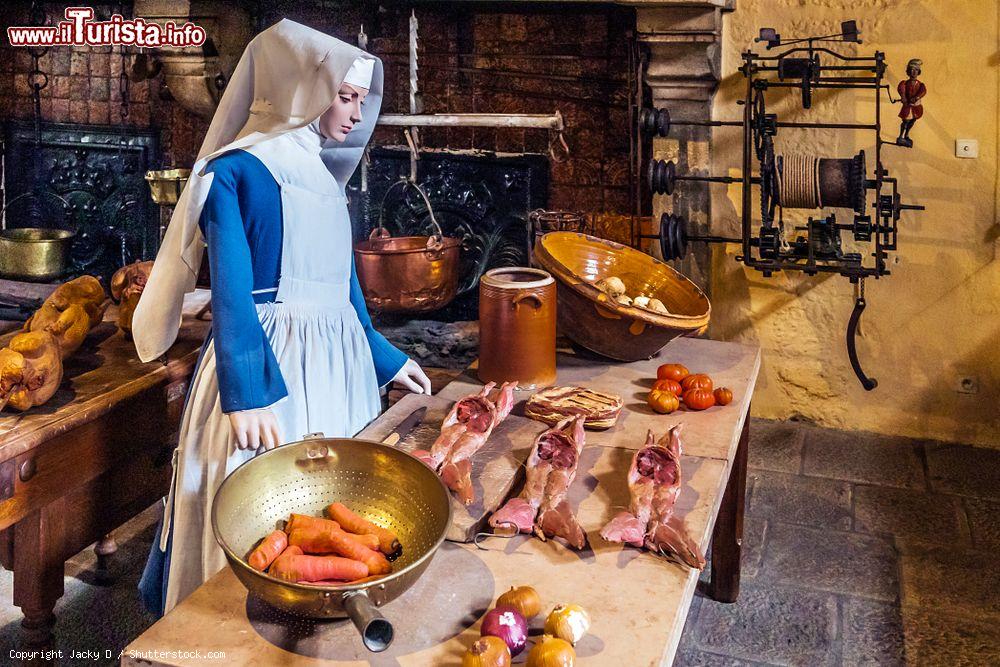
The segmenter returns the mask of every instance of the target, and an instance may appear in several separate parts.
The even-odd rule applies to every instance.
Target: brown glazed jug
[[[519,389],[532,389],[553,384],[556,378],[556,285],[551,275],[543,270],[524,267],[503,267],[487,271],[480,280],[480,350],[478,376],[482,382],[519,381]]]

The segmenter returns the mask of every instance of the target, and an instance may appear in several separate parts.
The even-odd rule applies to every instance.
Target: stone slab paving
[[[700,596],[691,607],[675,665],[1000,665],[1000,480],[1000,451],[870,434],[833,431],[794,422],[775,422],[753,419],[751,425],[743,587],[739,601],[729,606]]]
[[[968,498],[963,500],[973,542],[976,547],[1000,549],[1000,523],[997,519],[1000,515],[1000,502]]]
[[[932,443],[926,446],[926,456],[929,481],[932,488],[938,491],[985,499],[1000,500],[1000,450],[993,449],[971,448],[960,445]]]
[[[1000,665],[1000,643],[997,620],[954,613],[943,608],[903,607],[903,620],[907,663],[913,665],[984,666]]]
[[[852,525],[851,502],[851,485],[843,481],[759,470],[751,470],[747,476],[753,482],[749,506],[749,516],[780,518],[783,522],[841,530],[850,530]]]
[[[861,532],[916,538],[949,545],[966,545],[970,543],[969,523],[966,519],[961,497],[905,489],[860,485],[854,488],[854,530]]]
[[[895,603],[888,603],[849,597],[844,597],[842,601],[842,656],[844,665],[876,665],[887,667],[906,664],[904,646],[903,625],[900,606]]]
[[[811,427],[802,427],[804,431],[803,459],[802,470],[803,474],[876,485],[923,489],[926,485],[920,453],[921,442],[904,438],[895,438],[869,433],[856,433]]]
[[[1000,665],[1000,451],[831,431],[792,422],[772,422],[755,419],[751,422],[750,473],[743,556],[744,576],[741,597],[734,605],[718,604],[698,594],[692,605],[675,664],[711,667],[755,667],[771,665]],[[143,610],[135,589],[152,540],[159,509],[155,505],[116,532],[120,549],[115,559],[118,582],[105,588],[94,583],[95,558],[90,548],[70,560],[66,569],[66,593],[57,606],[57,648],[101,651],[102,656],[87,665],[118,665],[117,652],[154,622]],[[12,573],[0,570],[0,664],[7,664],[8,651],[16,645],[21,612],[11,605]]]

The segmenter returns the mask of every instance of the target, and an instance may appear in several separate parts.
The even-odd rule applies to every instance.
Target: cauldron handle
[[[379,612],[366,593],[362,591],[354,591],[343,594],[343,604],[345,609],[355,626],[361,634],[363,643],[368,650],[374,652],[380,652],[386,650],[392,642],[394,635],[393,625]]]
[[[415,189],[422,199],[427,208],[430,219],[436,233],[430,237],[427,244],[427,249],[432,251],[440,249],[443,242],[443,232],[437,220],[429,199],[423,189],[414,181],[409,178],[404,177],[390,185],[385,192],[381,202],[379,214],[378,227],[372,232],[373,236],[377,229],[381,237],[388,237],[388,233],[384,227],[385,204],[389,194],[398,186],[401,185]]]

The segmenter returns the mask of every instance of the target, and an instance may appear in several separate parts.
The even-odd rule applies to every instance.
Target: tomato
[[[663,364],[657,368],[657,379],[668,379],[680,382],[690,374],[689,370],[684,366],[680,364]]]
[[[693,374],[687,376],[681,383],[684,391],[697,388],[711,390],[713,389],[713,383],[710,377],[704,374]]]
[[[698,411],[712,407],[715,403],[715,397],[710,389],[700,388],[693,388],[686,391],[683,396],[683,400],[687,408]]]
[[[725,387],[721,387],[714,390],[714,394],[713,394],[716,404],[722,406],[728,405],[733,399],[733,395],[731,390]]]
[[[652,390],[664,391],[668,391],[678,396],[682,395],[682,387],[677,381],[669,379],[659,379],[654,382]]]
[[[662,414],[668,414],[678,409],[680,405],[680,401],[677,395],[669,391],[653,390],[648,393],[647,403],[653,410]]]

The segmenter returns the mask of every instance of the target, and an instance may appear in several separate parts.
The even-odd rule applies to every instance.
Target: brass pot
[[[373,230],[367,241],[357,244],[354,251],[358,277],[368,308],[382,312],[427,312],[443,307],[452,301],[458,290],[459,239],[444,237],[427,196],[417,184],[406,178],[391,185],[383,197],[378,228]],[[430,237],[422,236],[391,237],[383,225],[385,202],[390,192],[400,185],[414,188],[424,201],[436,234]]]
[[[543,270],[524,267],[506,267],[488,270],[480,280],[480,344],[478,376],[484,382],[518,381],[520,389],[533,389],[555,383],[556,376],[556,285],[551,275]]]
[[[60,229],[32,228],[27,227],[0,230],[0,276],[31,281],[45,282],[59,278],[65,273],[74,232]]]
[[[451,496],[436,473],[416,458],[387,444],[352,438],[325,438],[316,433],[301,441],[280,446],[246,461],[222,482],[212,504],[212,528],[232,570],[249,591],[267,603],[295,615],[313,618],[335,618],[350,617],[361,633],[365,646],[374,651],[384,650],[392,640],[393,627],[376,609],[406,591],[426,569],[445,536],[451,521]],[[286,582],[251,568],[246,559],[254,546],[294,512],[321,517],[326,506],[335,501],[341,502],[360,515],[395,532],[403,548],[390,574],[368,582],[337,585],[315,585]]]
[[[176,205],[182,190],[190,176],[191,169],[173,169],[153,171],[146,171],[145,179],[149,185],[152,198],[157,205]]]

